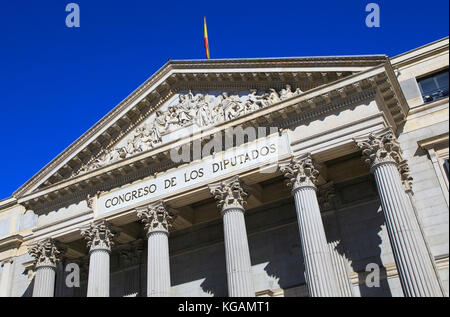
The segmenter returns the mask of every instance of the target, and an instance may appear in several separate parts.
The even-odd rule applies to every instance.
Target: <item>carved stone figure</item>
[[[224,110],[225,121],[226,120],[231,120],[237,118],[244,110],[244,106],[242,102],[239,98],[238,96],[230,96],[225,92],[222,93],[222,98],[223,98],[221,103]]]
[[[270,105],[278,102],[281,101],[281,100],[278,93],[277,93],[275,89],[272,88],[268,90],[270,91],[270,92],[267,99],[266,106],[268,106]]]
[[[197,125],[201,127],[205,127],[210,125],[211,123],[211,114],[208,102],[206,100],[205,96],[201,95],[198,95],[197,100]]]
[[[225,115],[224,110],[221,104],[217,104],[213,109],[213,123],[216,124],[221,123],[225,121]]]
[[[187,94],[179,94],[178,99],[174,105],[170,105],[166,110],[156,110],[156,114],[152,122],[147,126],[139,126],[126,142],[126,145],[120,148],[115,148],[103,153],[88,165],[84,165],[77,173],[83,173],[112,164],[122,159],[133,156],[138,153],[148,151],[161,143],[162,135],[166,134],[194,123],[202,128],[221,123],[228,120],[232,120],[242,115],[254,112],[286,99],[291,98],[303,92],[299,88],[293,92],[290,85],[288,85],[278,93],[273,87],[267,92],[259,96],[256,89],[251,89],[246,99],[235,95],[229,96],[227,92],[222,92],[220,96],[210,96],[198,92],[195,96],[190,89]]]
[[[257,90],[253,89],[252,89],[250,94],[248,95],[248,99],[246,103],[245,104],[245,112],[247,113],[251,112],[256,111],[265,106],[265,95],[261,96],[257,96]]]
[[[164,112],[160,110],[157,110],[156,113],[155,124],[159,127],[160,131],[164,131],[167,129],[168,123],[168,112]]]
[[[293,92],[291,91],[291,87],[290,85],[286,85],[286,88],[282,89],[280,92],[280,99],[283,100],[287,99],[293,96]]]
[[[181,97],[184,95],[180,95],[180,103],[177,105],[173,106],[174,111],[175,111],[178,122],[181,126],[183,126],[192,121],[192,117],[189,116],[190,110],[191,103],[189,99],[186,99],[186,97]]]

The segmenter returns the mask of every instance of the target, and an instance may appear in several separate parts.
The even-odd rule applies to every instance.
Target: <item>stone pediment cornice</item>
[[[0,252],[2,252],[2,251],[14,248],[18,248],[22,243],[24,239],[22,235],[16,234],[14,235],[13,235],[3,238],[0,239]]]
[[[187,87],[195,89],[197,84],[203,88],[209,86],[214,87],[219,82],[224,86],[234,83],[241,87],[250,89],[260,83],[265,83],[267,88],[274,84],[281,88],[283,83],[294,83],[294,88],[307,82],[309,86],[306,92],[313,91],[322,86],[341,81],[356,74],[358,70],[363,73],[375,65],[386,62],[386,57],[382,56],[368,57],[323,58],[283,59],[228,60],[206,61],[172,61],[167,64],[69,147],[22,187],[13,194],[17,197],[28,196],[33,192],[40,192],[45,188],[54,187],[55,184],[66,183],[68,177],[72,177],[77,165],[83,165],[83,162],[96,155],[114,140],[123,136],[136,126],[157,109],[164,102],[177,91]],[[333,71],[325,69],[307,69],[301,73],[286,69],[282,71],[278,68],[270,72],[259,72],[263,68],[275,67],[273,65],[288,67],[305,67],[337,67]],[[251,72],[230,68],[235,66],[240,68],[244,64],[255,70]],[[344,67],[355,67],[352,71]],[[346,91],[340,96],[345,97]],[[209,74],[214,74],[213,79]]]

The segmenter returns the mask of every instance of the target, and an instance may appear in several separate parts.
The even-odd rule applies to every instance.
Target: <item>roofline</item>
[[[250,62],[265,61],[291,61],[314,60],[346,59],[363,58],[369,59],[380,58],[388,58],[387,54],[371,54],[367,55],[335,55],[313,56],[304,56],[282,57],[263,57],[241,58],[228,58],[206,59],[190,59],[170,60],[169,63],[188,63],[205,62],[212,63],[220,61],[221,62],[231,62],[229,63],[238,62],[245,62],[252,61]]]
[[[400,64],[406,64],[416,59],[424,57],[424,55],[447,48],[448,51],[449,41],[449,36],[448,36],[432,42],[421,46],[400,54],[394,57],[390,58],[392,64],[395,69]]]
[[[5,199],[0,200],[0,214],[2,211],[2,209],[10,207],[17,203],[17,199],[14,197],[10,197]]]

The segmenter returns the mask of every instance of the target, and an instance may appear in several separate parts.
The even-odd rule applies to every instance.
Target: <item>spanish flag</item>
[[[206,17],[204,17],[204,44],[206,51],[206,58],[209,59],[210,59],[209,46],[207,30]]]

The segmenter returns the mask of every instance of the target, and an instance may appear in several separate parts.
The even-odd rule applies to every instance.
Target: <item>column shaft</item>
[[[147,281],[147,297],[171,297],[170,259],[169,254],[169,230],[176,216],[176,211],[171,208],[163,201],[158,201],[146,207],[137,210],[137,216],[145,225],[145,230],[147,231],[148,243]]]
[[[339,296],[331,260],[317,198],[315,189],[310,186],[305,186],[294,189],[294,196],[298,220],[305,266],[306,280],[310,296],[315,297],[326,297]]]
[[[343,254],[342,256],[336,249],[339,241],[333,241],[328,244],[332,265],[335,271],[336,280],[337,286],[339,290],[342,297],[353,297],[353,289],[351,283],[349,279],[347,267],[347,261]]]
[[[224,234],[228,288],[229,297],[255,297],[255,292],[253,286],[253,280],[249,249],[243,209],[235,208],[224,210],[223,214]]]
[[[33,297],[53,297],[54,295],[55,280],[56,274],[56,266],[37,266],[34,280]]]
[[[171,285],[170,272],[169,250],[168,241],[168,232],[156,231],[154,232],[150,232],[148,236],[148,265],[147,288],[148,297],[169,297]]]
[[[110,285],[110,257],[109,250],[103,249],[97,249],[91,251],[90,255],[89,264],[89,269],[88,284],[87,297],[109,297]]]
[[[0,297],[9,297],[10,295],[11,282],[12,270],[12,261],[7,260],[3,263],[0,286]]]
[[[392,248],[396,262],[400,279],[405,296],[439,296],[439,286],[433,274],[433,268],[426,251],[424,243],[420,243],[419,238],[420,233],[418,233],[412,221],[413,216],[411,206],[407,201],[402,185],[397,166],[394,162],[387,162],[373,166],[373,171],[378,189]]]
[[[115,231],[111,225],[106,220],[102,220],[91,224],[86,228],[81,231],[81,235],[87,240],[87,245],[90,249],[89,270],[87,296],[90,297],[109,297],[110,287],[110,255],[111,249],[114,244],[113,239]]]

